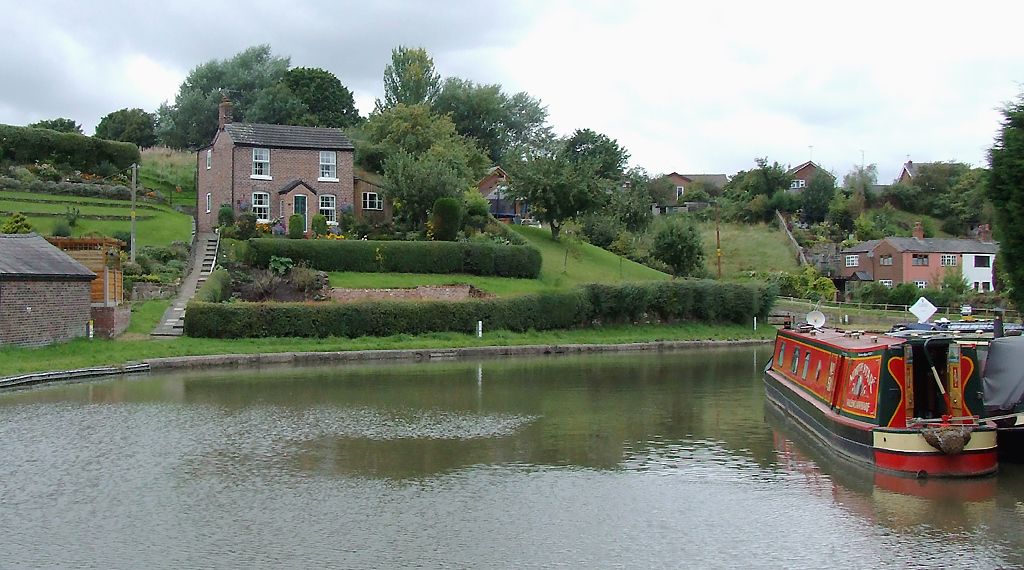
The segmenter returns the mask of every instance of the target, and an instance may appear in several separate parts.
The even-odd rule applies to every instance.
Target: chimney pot
[[[918,221],[914,223],[913,233],[913,237],[919,239],[924,239],[924,232],[922,222]]]
[[[218,125],[219,130],[224,130],[225,125],[231,123],[233,119],[233,107],[231,102],[226,96],[222,96],[222,100],[218,107]]]

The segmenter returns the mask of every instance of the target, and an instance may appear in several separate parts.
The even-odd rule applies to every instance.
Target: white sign
[[[910,307],[909,311],[917,317],[919,323],[927,322],[936,311],[936,307],[924,297],[920,297],[915,304]]]

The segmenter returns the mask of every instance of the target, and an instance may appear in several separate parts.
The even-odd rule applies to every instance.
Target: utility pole
[[[130,230],[130,261],[134,263],[136,258],[136,204],[137,176],[138,164],[133,162],[132,167],[131,207],[130,218],[131,229]]]
[[[717,270],[717,276],[720,281],[722,277],[722,265],[721,267],[722,254],[720,236],[720,226],[719,222],[720,218],[719,213],[719,205],[717,201],[715,202],[716,224],[716,248]]]

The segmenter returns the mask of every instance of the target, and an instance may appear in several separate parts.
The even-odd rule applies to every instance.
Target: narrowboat
[[[825,328],[817,323],[779,330],[772,360],[765,367],[766,398],[836,452],[883,472],[918,477],[971,477],[994,473],[998,467],[996,425],[979,418],[985,407],[977,343],[946,334],[896,336]]]
[[[982,373],[982,388],[984,395],[984,410],[981,414],[983,418],[995,423],[998,430],[998,442],[1000,458],[1007,461],[1020,462],[1024,461],[1024,336],[1009,336],[978,342],[978,350]]]

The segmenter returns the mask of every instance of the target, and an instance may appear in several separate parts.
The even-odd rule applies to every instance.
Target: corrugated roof
[[[96,277],[95,273],[37,234],[0,234],[0,280],[20,278],[60,278],[89,281]]]
[[[887,240],[899,251],[938,253],[979,253],[996,254],[998,250],[998,244],[991,242],[985,242],[969,239],[943,238],[888,237]]]
[[[235,144],[258,146],[264,146],[270,148],[294,148],[328,150],[354,150],[353,142],[339,129],[283,125],[276,125],[249,123],[230,123],[225,126],[225,130]]]

